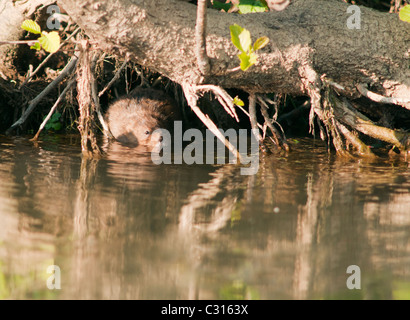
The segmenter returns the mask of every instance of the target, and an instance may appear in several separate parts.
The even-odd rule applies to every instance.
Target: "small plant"
[[[32,49],[41,50],[42,47],[46,52],[54,53],[59,49],[60,45],[60,37],[57,31],[53,31],[49,33],[45,31],[41,31],[40,27],[35,21],[31,20],[25,20],[22,24],[21,28],[27,31],[32,33],[41,35],[34,44],[30,48]]]
[[[212,8],[216,9],[217,10],[222,10],[226,12],[228,12],[231,7],[231,4],[229,3],[224,3],[216,1],[213,1],[212,4]]]
[[[47,123],[44,128],[47,130],[49,130],[58,131],[62,129],[62,125],[60,121],[61,115],[62,117],[61,113],[57,112],[55,112],[51,117]],[[43,120],[46,118],[45,116]]]
[[[246,29],[236,24],[230,26],[231,40],[237,49],[238,48],[241,53],[237,56],[240,60],[240,66],[241,70],[245,71],[251,66],[257,62],[258,54],[257,56],[256,51],[266,46],[269,41],[269,39],[265,36],[258,38],[252,46],[252,42],[250,32]]]
[[[232,101],[234,105],[242,107],[245,105],[243,101],[239,98],[237,96],[232,100],[234,101]]]
[[[242,14],[261,12],[269,11],[266,1],[254,0],[241,0],[238,5],[239,13]]]
[[[399,15],[399,16],[401,20],[406,22],[410,22],[410,5],[406,5],[400,10]]]
[[[212,6],[214,9],[221,10],[228,12],[229,10],[233,10],[239,12],[237,13],[243,14],[261,12],[269,11],[269,8],[265,0],[241,0],[236,4],[232,5],[232,3],[224,3],[216,1],[212,1]]]

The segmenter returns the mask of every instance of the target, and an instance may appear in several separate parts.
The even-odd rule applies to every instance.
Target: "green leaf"
[[[256,53],[252,52],[251,52],[249,56],[250,56],[250,60],[249,58],[251,65],[252,65],[256,63],[258,58],[258,55]]]
[[[61,113],[57,112],[55,112],[50,118],[46,124],[45,127],[46,130],[50,130],[51,129],[55,131],[57,131],[61,130],[62,126],[60,119],[62,115]],[[47,117],[45,116],[44,116],[43,120]]]
[[[243,31],[244,29],[238,25],[236,24],[230,26],[231,40],[232,42],[235,46],[237,48],[242,52],[246,51],[242,47],[239,36]]]
[[[251,46],[251,38],[250,33],[247,29],[243,28],[236,24],[230,26],[231,36],[231,40],[234,45],[242,52],[246,52],[250,50]]]
[[[232,101],[234,105],[240,106],[244,106],[245,105],[243,101],[239,98],[237,96],[232,100],[234,101]]]
[[[52,128],[53,124],[49,122],[47,122],[44,128],[46,129],[44,130],[50,130]]]
[[[242,53],[238,55],[238,57],[240,60],[240,69],[244,71],[250,67],[249,56],[247,53],[243,52]]]
[[[59,48],[60,44],[60,38],[59,34],[55,31],[48,33],[44,31],[43,31],[41,36],[38,40],[42,47],[48,52],[52,53],[56,52]]]
[[[55,122],[59,121],[61,117],[61,113],[57,112],[55,112],[51,117],[49,121],[54,122]]]
[[[22,22],[21,28],[29,32],[36,34],[41,34],[41,30],[40,26],[34,21],[32,20],[26,20]]]
[[[219,10],[224,10],[222,11],[228,12],[231,7],[231,4],[229,3],[223,3],[216,1],[214,1],[212,5],[212,8]]]
[[[238,3],[239,13],[244,14],[256,12],[264,12],[268,10],[268,7],[264,5],[261,1],[257,0],[241,0],[239,4]]]
[[[54,131],[58,131],[62,129],[62,124],[59,122],[55,123],[54,122],[52,127]]]
[[[244,53],[239,54],[238,56],[240,60],[240,66],[241,70],[245,71],[251,66],[257,62],[257,54],[253,53],[254,52],[248,53],[242,52]]]
[[[250,51],[252,47],[251,42],[252,44],[250,32],[246,29],[242,29],[244,30],[239,34],[239,39],[242,47],[246,52]]]
[[[48,122],[45,126],[45,130],[49,130],[58,131],[62,129],[62,124],[60,122],[56,122],[52,123]]]
[[[268,11],[269,9],[268,5],[266,1],[267,0],[260,0],[260,1],[267,9]]]
[[[41,50],[41,46],[39,42],[36,42],[32,47],[31,45],[30,49]]]
[[[261,49],[266,46],[269,42],[269,38],[265,36],[258,38],[255,42],[253,46],[254,51]]]
[[[407,5],[401,9],[399,13],[399,15],[400,19],[406,22],[410,22],[410,5]]]

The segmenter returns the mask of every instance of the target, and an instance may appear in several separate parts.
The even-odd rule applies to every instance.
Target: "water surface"
[[[154,165],[148,154],[113,143],[108,148],[107,153],[100,161],[82,158],[79,137],[44,137],[37,146],[25,138],[7,138],[0,135],[0,299],[281,299],[410,299],[410,171],[408,165],[399,161],[343,160],[328,152],[326,145],[312,139],[291,140],[292,152],[286,157],[262,156],[258,175],[241,177],[239,167],[234,165]],[[61,290],[49,290],[47,267],[57,265],[61,271]],[[351,264],[360,267],[360,289],[349,289],[347,283],[350,276],[346,271]]]

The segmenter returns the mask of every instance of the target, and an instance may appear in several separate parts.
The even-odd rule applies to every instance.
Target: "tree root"
[[[97,143],[95,132],[95,114],[97,107],[92,94],[94,90],[94,96],[96,96],[96,90],[93,88],[95,85],[94,73],[91,67],[89,44],[87,40],[81,40],[81,49],[82,53],[79,66],[77,69],[77,90],[78,94],[77,98],[79,105],[80,116],[78,128],[81,135],[81,146],[83,154],[90,157],[101,155],[101,151]]]
[[[257,99],[260,104],[261,108],[261,112],[265,122],[264,126],[268,126],[272,134],[272,139],[278,148],[283,149],[287,152],[290,150],[289,145],[287,144],[285,135],[283,130],[279,123],[276,121],[278,113],[277,105],[274,101],[270,101],[265,97],[258,95]],[[276,109],[275,114],[271,119],[269,116],[268,111],[269,107],[267,102],[274,104]],[[280,127],[281,131],[280,133],[274,125],[274,123]]]
[[[59,75],[59,76],[52,81],[36,98],[31,101],[27,109],[23,114],[6,132],[6,134],[10,134],[16,128],[23,125],[26,121],[31,113],[42,99],[49,93],[66,77],[72,74],[76,67],[78,61],[78,57],[75,53],[70,61]]]
[[[255,136],[256,140],[259,141],[260,145],[264,144],[263,143],[263,140],[261,134],[260,136],[258,125],[256,113],[256,95],[252,92],[249,96],[249,114],[252,131],[252,132]]]
[[[278,130],[274,127],[273,123],[277,121],[273,118],[271,119],[268,114],[268,105],[265,98],[259,95],[253,94],[255,93],[250,93],[249,98],[249,116],[252,129],[252,132],[262,148],[262,150],[266,151],[266,147],[264,143],[266,128],[269,128],[272,134],[270,138],[275,144],[278,149],[281,150],[289,151],[289,147],[287,143],[284,135],[280,134]],[[261,113],[264,119],[264,125],[262,126],[257,122],[256,107],[258,101],[260,106]],[[262,137],[259,131],[259,128],[263,128],[262,129],[264,133]]]
[[[36,134],[31,140],[32,141],[37,141],[40,134],[43,129],[60,103],[64,98],[69,89],[74,85],[76,81],[75,77],[73,77],[68,83],[56,101],[53,106],[50,110],[48,114],[44,120],[41,124]]]
[[[116,72],[114,76],[110,81],[104,88],[103,90],[102,90],[98,93],[98,97],[101,97],[120,77],[122,71],[127,65],[129,61],[128,57],[123,63],[119,69]]]
[[[317,116],[326,129],[327,138],[331,139],[336,150],[339,155],[348,156],[352,155],[349,145],[354,147],[353,153],[363,156],[374,156],[374,154],[369,146],[364,143],[358,136],[356,132],[359,132],[371,138],[385,142],[392,145],[400,151],[406,158],[410,151],[410,133],[404,131],[391,129],[377,125],[372,121],[353,107],[346,98],[339,97],[332,87],[336,86],[324,77],[320,78],[313,68],[308,64],[300,67],[299,71],[306,90],[311,99],[311,107],[310,120],[311,130],[313,133],[313,117]],[[362,93],[369,96],[370,92],[364,91],[365,87],[361,86],[360,89]],[[387,103],[392,102],[391,99],[385,99],[379,102]],[[324,139],[324,134],[321,127],[321,138]],[[395,102],[404,102],[395,100]]]
[[[103,132],[107,137],[112,138],[112,135],[106,122],[102,114],[99,98],[102,94],[101,93],[97,94],[98,90],[97,86],[97,82],[94,76],[96,74],[96,70],[97,62],[99,59],[104,57],[105,55],[98,52],[96,52],[93,57],[91,63],[91,71],[92,75],[91,80],[92,82],[90,83],[91,89],[92,99],[95,107],[95,111],[100,122],[103,128]],[[114,82],[114,80],[116,77],[119,71],[116,74],[107,86]],[[99,151],[96,153],[99,154]]]
[[[241,156],[239,152],[221,133],[213,121],[199,109],[197,105],[198,95],[206,91],[212,91],[227,113],[238,122],[239,121],[232,98],[223,88],[213,85],[198,85],[186,84],[182,87],[189,106],[210,131],[236,156],[237,160],[241,160]],[[260,129],[265,133],[267,126],[273,135],[268,137],[272,140],[279,150],[289,151],[289,147],[286,142],[286,138],[282,130],[281,134],[273,124],[275,123],[280,126],[276,121],[276,117],[270,118],[267,111],[269,107],[267,103],[268,102],[274,103],[265,97],[251,92],[249,95],[249,113],[242,106],[236,106],[240,109],[249,117],[253,134],[264,152],[268,150],[264,144],[265,134],[262,136],[259,130]],[[258,123],[257,118],[256,111],[257,102],[259,103],[264,120],[264,126]]]
[[[402,106],[410,110],[410,100],[409,98],[393,97],[386,97],[375,93],[368,90],[363,84],[360,84],[356,86],[356,87],[361,94],[366,97],[373,101],[380,103],[387,104],[394,104]]]
[[[313,117],[316,115],[325,127],[327,132],[327,137],[332,139],[333,144],[338,154],[345,156],[351,156],[352,152],[361,156],[375,156],[370,147],[367,145],[358,137],[357,131],[371,138],[385,142],[392,145],[400,151],[406,158],[410,151],[410,133],[404,131],[391,129],[377,125],[372,121],[353,107],[346,98],[339,97],[332,87],[334,86],[322,76],[321,80],[311,66],[307,65],[300,69],[301,74],[305,79],[305,88],[311,99],[311,110],[310,123],[313,127]],[[355,150],[349,150],[349,145],[353,146]],[[361,92],[364,93],[363,88],[361,86]],[[321,133],[322,140],[324,135]],[[387,103],[384,99],[382,102]],[[370,93],[366,92],[367,96]]]
[[[217,99],[224,108],[228,114],[232,117],[239,123],[239,119],[236,112],[234,103],[233,102],[233,98],[222,88],[218,86],[214,85],[196,85],[195,87],[195,91],[199,92],[203,92],[210,91],[215,95]]]
[[[198,89],[197,86],[189,84],[185,84],[182,86],[187,102],[190,107],[198,117],[215,136],[224,144],[226,148],[232,152],[238,161],[243,162],[242,156],[236,147],[230,143],[230,142],[219,130],[213,121],[206,115],[201,111],[197,104],[198,98],[198,93],[203,89]]]
[[[341,122],[355,130],[375,139],[383,141],[396,147],[401,152],[406,153],[410,148],[410,133],[404,131],[391,129],[377,125],[372,121],[358,111],[344,98],[340,99],[333,94],[331,97],[332,103],[336,116]]]
[[[353,133],[342,124],[338,121],[336,121],[336,125],[340,132],[343,134],[347,141],[351,143],[356,149],[358,154],[362,156],[373,157],[375,156],[373,152],[371,150],[369,146],[368,146],[364,143]]]

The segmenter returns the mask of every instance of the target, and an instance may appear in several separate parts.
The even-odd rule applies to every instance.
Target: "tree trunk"
[[[348,29],[347,23],[352,14],[347,12],[348,4],[335,0],[295,0],[283,11],[242,15],[226,13],[211,9],[207,10],[207,51],[211,66],[210,74],[202,75],[197,66],[195,51],[195,34],[196,6],[185,1],[167,0],[146,1],[140,0],[120,0],[116,1],[102,0],[59,0],[58,2],[98,45],[102,50],[126,57],[127,53],[138,63],[161,73],[178,83],[202,84],[207,83],[259,93],[278,92],[299,95],[310,94],[306,83],[312,83],[312,72],[344,87],[343,94],[350,97],[359,96],[355,85],[359,83],[369,84],[373,91],[385,96],[394,96],[410,100],[409,48],[410,40],[410,24],[400,21],[397,15],[382,13],[361,6],[361,29]],[[268,36],[270,43],[262,49],[257,63],[245,72],[231,70],[239,65],[238,50],[231,44],[229,26],[235,23],[249,30],[253,41],[262,36]],[[400,104],[410,109],[410,103]]]

